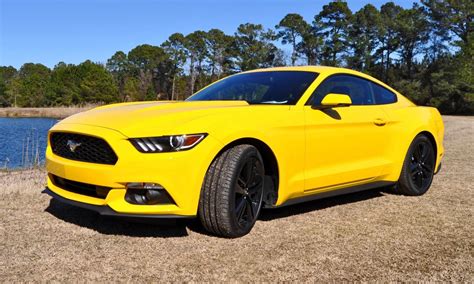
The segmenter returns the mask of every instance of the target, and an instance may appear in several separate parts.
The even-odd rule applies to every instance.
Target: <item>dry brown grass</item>
[[[437,175],[429,192],[421,197],[405,197],[378,190],[322,200],[280,209],[264,211],[252,232],[247,237],[231,240],[207,236],[193,222],[168,226],[134,223],[101,217],[91,212],[59,203],[40,193],[44,184],[44,172],[38,170],[0,174],[2,197],[0,201],[0,282],[23,281],[190,281],[324,281],[358,280],[367,281],[451,281],[474,282],[474,226],[473,222],[474,182],[474,119],[465,117],[446,117],[446,153],[442,171]]]
[[[61,119],[80,112],[85,111],[94,107],[95,106],[85,106],[83,107],[61,107],[39,108],[17,108],[13,107],[5,108],[0,108],[0,117],[43,117],[56,118]]]

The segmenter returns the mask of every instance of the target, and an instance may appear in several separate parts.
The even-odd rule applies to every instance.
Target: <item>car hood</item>
[[[147,135],[147,133],[162,134],[169,134],[175,127],[213,113],[239,107],[249,107],[248,103],[244,101],[199,101],[187,102],[165,101],[157,102],[141,102],[114,104],[100,107],[73,115],[61,121],[60,124],[79,124],[96,126],[116,130],[128,137],[139,137]]]

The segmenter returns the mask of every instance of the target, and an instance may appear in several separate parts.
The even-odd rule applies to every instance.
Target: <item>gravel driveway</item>
[[[436,176],[430,190],[423,197],[406,197],[376,190],[311,202],[281,209],[265,210],[251,233],[240,239],[222,239],[206,235],[195,222],[164,225],[133,223],[121,220],[101,217],[92,212],[62,204],[41,193],[44,186],[45,174],[42,170],[5,173],[0,171],[1,192],[0,207],[0,282],[23,281],[243,281],[339,281],[343,280],[454,281],[474,282],[474,117],[444,117],[446,128],[446,152],[441,172]]]

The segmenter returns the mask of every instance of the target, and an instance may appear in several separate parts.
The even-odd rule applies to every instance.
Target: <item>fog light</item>
[[[162,186],[158,184],[154,183],[128,183],[126,187],[127,187],[127,191],[125,197],[126,201],[132,204],[143,205],[168,204],[174,204],[173,200]]]
[[[159,190],[164,188],[160,185],[155,183],[127,183],[126,187],[128,188],[126,189],[154,189]]]

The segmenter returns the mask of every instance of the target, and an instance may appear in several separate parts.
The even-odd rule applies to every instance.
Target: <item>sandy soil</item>
[[[446,129],[446,153],[442,171],[437,175],[429,192],[421,197],[406,197],[377,190],[307,203],[286,208],[265,211],[249,236],[234,240],[216,238],[204,234],[195,222],[179,223],[174,225],[140,224],[101,217],[92,212],[55,202],[41,192],[44,185],[44,172],[38,170],[0,174],[2,197],[0,203],[0,282],[21,281],[234,281],[338,281],[342,280],[385,281],[453,281],[474,282],[474,118],[462,117],[445,117]]]

